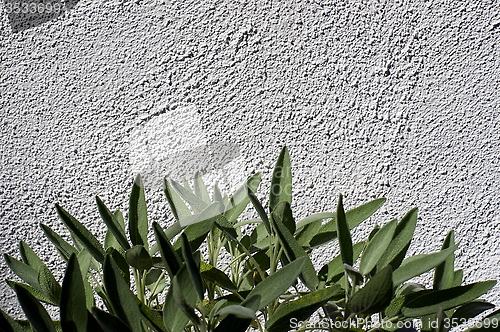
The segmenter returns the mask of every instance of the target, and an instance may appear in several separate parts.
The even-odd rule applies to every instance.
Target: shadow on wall
[[[145,187],[162,188],[162,181],[163,177],[180,181],[185,177],[190,181],[194,175],[198,171],[211,183],[220,183],[230,184],[226,168],[228,164],[235,162],[240,155],[240,148],[237,144],[207,137],[207,133],[202,129],[200,116],[194,107],[177,107],[179,108],[165,110],[152,117],[143,125],[134,129],[131,133],[129,139],[129,159],[132,172],[141,174]],[[239,178],[245,176],[242,174],[230,174]]]
[[[68,0],[64,1],[60,0],[3,0],[4,8],[7,14],[13,32],[16,33],[42,24],[55,19],[75,7],[79,0]]]

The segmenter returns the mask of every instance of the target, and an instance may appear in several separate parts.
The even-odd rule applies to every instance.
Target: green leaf
[[[430,293],[434,292],[433,290],[419,289],[419,290],[412,292],[393,298],[391,302],[385,311],[385,315],[388,319],[399,315],[403,306],[417,298]]]
[[[328,284],[337,280],[344,274],[344,268],[341,255],[337,255],[330,263],[324,265],[318,274],[318,278]],[[364,242],[359,242],[353,246],[353,256],[355,262],[362,251],[364,246]]]
[[[266,331],[271,332],[276,332],[287,331],[291,329],[290,322],[292,318],[302,321],[308,318],[319,308],[331,299],[338,300],[344,296],[344,292],[340,286],[336,285],[331,287],[325,288],[309,293],[294,301],[281,304],[266,323]]]
[[[224,202],[223,197],[219,188],[217,184],[215,184],[214,187],[214,195],[213,200],[216,201],[220,202],[220,203],[224,204]],[[222,214],[225,211],[221,211]]]
[[[42,291],[44,292],[47,297],[51,299],[53,303],[59,304],[61,296],[61,287],[49,269],[44,265],[39,269],[38,281]]]
[[[392,277],[392,268],[389,266],[386,267],[377,272],[373,278],[369,280],[364,287],[360,289],[353,295],[348,303],[349,311],[356,314],[371,314],[382,311],[389,305],[391,301],[393,288]]]
[[[339,241],[340,250],[343,263],[352,266],[353,264],[353,253],[352,242],[350,233],[349,228],[343,206],[342,198],[342,194],[339,195],[337,210],[337,226]]]
[[[263,281],[256,285],[254,289],[247,295],[247,299],[257,295],[261,297],[258,309],[262,309],[276,299],[288,289],[294,283],[301,272],[306,262],[306,257],[300,257],[277,271],[277,272],[267,277]]]
[[[38,332],[56,332],[56,329],[48,313],[36,298],[27,290],[19,285],[14,285],[14,289],[17,295],[20,304],[34,330]]]
[[[25,289],[39,301],[40,301],[56,306],[59,304],[53,301],[42,292],[40,288],[35,288],[26,284],[22,283],[16,282],[6,279],[5,281],[9,287],[13,288],[17,285],[24,288]]]
[[[454,271],[453,287],[460,286],[462,284],[463,278],[463,270],[461,269]]]
[[[322,225],[322,220],[316,220],[316,221],[309,223],[295,232],[295,237],[296,239],[302,246],[307,247],[312,239],[318,232]]]
[[[38,271],[45,265],[43,262],[36,254],[24,241],[20,241],[19,244],[19,249],[21,257],[23,262]]]
[[[140,245],[134,245],[131,249],[127,250],[126,255],[126,259],[129,265],[139,270],[147,270],[152,267],[152,260],[148,252],[144,246]]]
[[[299,221],[296,226],[298,231],[299,230],[309,224],[317,221],[321,221],[325,219],[336,218],[336,213],[328,212],[324,212],[320,213],[316,213],[308,216]]]
[[[245,318],[237,317],[233,314],[229,314],[226,318],[222,320],[214,331],[215,332],[243,332],[247,330],[252,320],[251,318]],[[241,304],[241,306],[251,309],[255,312],[258,308],[260,303],[260,295],[253,295],[255,296],[247,297]]]
[[[394,233],[397,225],[397,219],[395,219],[383,226],[373,237],[368,244],[361,257],[359,269],[361,274],[366,275],[376,266],[378,261],[382,257],[388,246],[393,238]]]
[[[247,194],[247,186],[254,193],[257,189],[261,180],[261,173],[256,173],[249,178],[246,183],[241,186],[229,200],[227,204],[225,209],[224,216],[231,225],[234,225],[237,219],[243,211],[244,211],[250,200]]]
[[[262,221],[269,235],[272,235],[271,227],[268,216],[267,215],[263,207],[258,199],[253,192],[249,187],[246,187],[247,191],[247,194],[254,207]]]
[[[105,205],[100,198],[96,195],[96,201],[98,208],[100,214],[108,229],[112,234],[123,249],[126,250],[130,249],[130,245],[127,240],[125,234],[124,230],[120,224],[117,219]]]
[[[125,332],[132,332],[129,326],[117,317],[110,314],[97,308],[98,307],[92,307],[92,313],[98,322],[102,329],[106,332],[118,332],[116,331]]]
[[[393,277],[394,287],[410,279],[430,270],[445,261],[446,258],[453,253],[453,252],[459,246],[455,245],[436,253],[428,254],[415,255],[404,260],[400,267],[393,272]]]
[[[193,308],[184,297],[182,288],[179,283],[178,276],[174,276],[171,287],[172,289],[174,299],[177,304],[185,315],[190,319],[193,324],[200,326],[201,323]]]
[[[256,318],[255,311],[256,310],[239,305],[228,305],[219,310],[216,314],[221,316],[231,314],[239,318],[254,319]]]
[[[479,332],[498,332],[500,317],[500,309],[499,309],[489,314],[480,321],[475,324],[474,326],[469,329],[468,329],[464,332],[472,332],[470,331]]]
[[[192,191],[187,189],[177,182],[171,179],[170,181],[172,185],[172,186],[177,192],[191,207],[194,211],[196,213],[198,213],[202,211],[209,205],[201,199],[196,196]]]
[[[447,257],[445,261],[436,267],[434,275],[433,284],[433,289],[445,289],[453,287],[454,275],[454,254],[452,254]],[[454,245],[454,232],[452,229],[447,235],[443,243],[441,250],[444,250]]]
[[[208,191],[204,183],[201,175],[199,171],[198,170],[195,174],[194,179],[194,186],[195,194],[207,204],[211,204],[211,201],[209,196]]]
[[[24,332],[26,331],[22,326],[0,309],[0,326],[2,326],[2,332]]]
[[[401,263],[411,240],[413,236],[417,221],[417,208],[413,208],[408,212],[405,215],[397,225],[393,238],[382,257],[380,259],[377,265],[377,269],[382,268],[391,263],[393,270],[397,269]]]
[[[163,321],[168,330],[172,332],[182,332],[189,321],[189,319],[177,304],[174,298],[172,286],[170,287],[165,298],[163,313]],[[194,307],[196,303],[198,296],[190,277],[185,263],[183,264],[176,275],[179,283],[179,288],[183,291],[183,296],[189,306]]]
[[[38,290],[41,290],[38,281],[38,271],[32,267],[4,253],[3,257],[8,267],[20,278],[24,281]]]
[[[201,275],[204,279],[221,287],[232,292],[237,292],[238,290],[237,288],[225,273],[216,268],[211,265],[201,261],[200,269]]]
[[[116,316],[131,327],[133,332],[142,332],[141,323],[141,319],[142,315],[133,294],[119,271],[115,261],[110,255],[106,255],[103,267],[104,276],[103,279],[108,300]]]
[[[130,286],[130,277],[129,264],[124,256],[117,250],[113,248],[109,248],[107,252],[113,259],[117,266],[121,274],[128,286]]]
[[[182,250],[183,254],[188,270],[190,276],[192,280],[194,286],[198,294],[200,301],[203,302],[204,296],[204,289],[199,267],[196,263],[193,256],[189,242],[185,234],[181,234],[182,242]]]
[[[103,263],[105,253],[103,248],[96,238],[88,230],[85,226],[78,221],[65,210],[57,204],[55,204],[56,210],[60,218],[65,225],[99,263]]]
[[[290,205],[292,201],[292,179],[290,158],[288,150],[285,145],[282,149],[275,166],[273,173],[271,184],[269,203],[270,212],[272,212],[280,202],[288,202]]]
[[[161,257],[168,272],[171,278],[176,275],[182,263],[180,258],[172,246],[169,240],[158,223],[153,222],[153,228],[156,240],[159,246],[160,250]]]
[[[224,217],[219,214],[208,219],[198,222],[194,224],[190,225],[184,229],[184,233],[187,237],[191,246],[192,250],[197,250],[201,244],[205,239],[209,231],[213,228],[215,221]],[[182,246],[182,242],[180,236],[174,244],[173,248],[179,253]]]
[[[293,261],[300,257],[304,257],[305,261],[305,264],[300,275],[301,279],[310,290],[314,290],[317,286],[319,282],[315,269],[308,255],[299,243],[294,238],[292,234],[283,222],[284,219],[291,219],[291,210],[288,202],[281,202],[276,207],[272,214],[272,220],[274,229],[275,229],[289,260]]]
[[[380,208],[386,200],[386,198],[379,198],[364,204],[360,206],[348,211],[345,213],[347,221],[348,221],[349,229],[352,229],[357,226],[361,223],[368,218]],[[322,226],[315,237],[310,241],[310,246],[315,247],[327,243],[337,237],[337,218],[335,217]]]
[[[47,238],[54,244],[57,250],[66,263],[69,259],[70,255],[73,253],[77,254],[78,250],[68,243],[61,237],[56,233],[49,227],[41,223],[39,225]]]
[[[61,320],[61,324],[63,331],[67,331],[86,332],[87,328],[87,316],[86,297],[84,285],[78,260],[76,255],[72,254],[69,260],[64,278],[62,283],[60,312]]]
[[[463,286],[460,286],[433,292],[417,298],[404,306],[401,311],[407,317],[417,317],[435,313],[440,308],[445,310],[459,306],[469,302],[488,292],[497,282],[493,280],[488,281],[479,282]]]
[[[143,183],[140,174],[137,174],[131,191],[129,203],[129,232],[131,241],[133,245],[143,245],[148,250],[149,250],[147,241],[148,227],[147,210]]]
[[[169,183],[165,177],[163,180],[163,189],[171,210],[174,216],[177,221],[181,218],[191,215],[189,208],[185,204],[181,198],[172,187]]]
[[[150,308],[140,301],[138,299],[137,302],[143,315],[143,316],[148,324],[152,327],[154,331],[162,331],[167,332],[167,330],[163,322],[161,314],[161,311],[159,312]]]
[[[473,301],[463,305],[456,310],[453,314],[451,318],[455,318],[459,321],[463,319],[468,320],[475,317],[485,311],[491,309],[492,309],[496,306],[488,302],[480,301]]]

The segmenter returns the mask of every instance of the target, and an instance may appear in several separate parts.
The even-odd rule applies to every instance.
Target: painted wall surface
[[[294,179],[292,206],[297,219],[314,212],[335,211],[338,192],[344,193],[346,209],[384,195],[388,200],[381,210],[356,231],[355,239],[365,238],[373,226],[403,216],[411,207],[420,207],[416,238],[409,250],[411,254],[438,251],[447,232],[454,228],[459,246],[456,265],[464,269],[465,282],[500,278],[500,38],[500,1],[239,1],[118,1],[68,1],[60,11],[55,0],[38,12],[16,13],[14,0],[0,2],[0,251],[19,258],[17,242],[23,240],[42,256],[61,279],[64,266],[37,224],[41,222],[66,235],[53,207],[58,202],[103,239],[104,228],[95,205],[96,194],[111,208],[127,211],[129,194],[135,172],[144,174],[150,218],[166,226],[173,222],[158,179],[165,175],[178,179],[200,168],[207,183],[217,183],[228,194],[255,171],[262,171],[263,183],[256,195],[266,203],[272,169],[282,145],[289,146]],[[12,315],[21,315],[14,293],[2,282],[0,308]],[[318,268],[338,250],[334,243],[329,250],[315,253],[314,264]],[[500,306],[500,286],[496,286],[485,298]],[[1,259],[0,279],[16,278]]]

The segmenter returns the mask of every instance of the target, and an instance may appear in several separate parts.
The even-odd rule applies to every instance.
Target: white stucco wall
[[[500,198],[500,1],[380,1],[144,1],[73,1],[63,14],[31,15],[31,19],[7,11],[7,0],[0,3],[0,250],[18,258],[17,242],[23,239],[55,269],[63,269],[61,261],[38,227],[40,221],[67,235],[53,208],[56,201],[102,237],[105,230],[96,209],[94,195],[99,195],[110,208],[127,210],[128,198],[135,171],[144,173],[150,218],[165,225],[172,221],[157,179],[161,174],[177,177],[201,168],[207,183],[218,181],[226,194],[256,170],[263,172],[263,184],[256,195],[266,202],[271,172],[282,145],[288,145],[293,163],[294,188],[293,209],[297,219],[315,212],[334,211],[338,192],[344,193],[347,209],[382,195],[389,199],[378,214],[355,232],[358,239],[364,238],[375,224],[402,217],[411,207],[419,206],[419,222],[410,253],[437,251],[447,231],[454,228],[459,246],[456,266],[463,268],[466,282],[500,278],[499,218]],[[13,316],[20,313],[14,293],[2,282],[0,308]],[[315,266],[320,267],[337,248],[315,255]],[[496,286],[485,298],[500,306],[500,286]],[[15,278],[2,259],[0,263],[0,279]]]

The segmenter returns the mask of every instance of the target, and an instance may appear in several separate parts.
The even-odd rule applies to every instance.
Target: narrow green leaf
[[[138,299],[137,302],[143,315],[143,316],[147,323],[149,325],[152,327],[154,331],[167,332],[167,330],[163,322],[161,314],[161,311],[153,310],[155,309],[150,308],[140,301]]]
[[[430,270],[445,261],[448,256],[451,255],[458,246],[455,245],[436,253],[416,255],[408,258],[404,260],[400,267],[394,271],[393,277],[394,287],[410,279]]]
[[[480,321],[475,323],[474,326],[466,330],[465,332],[498,332],[498,331],[500,324],[500,309],[498,309],[493,312],[489,314]]]
[[[147,210],[143,183],[140,174],[137,174],[131,191],[129,203],[129,232],[131,241],[133,245],[143,245],[148,251],[149,249],[147,240],[148,230]]]
[[[209,231],[213,228],[215,221],[224,217],[219,214],[206,220],[204,220],[188,226],[184,229],[184,233],[188,238],[192,250],[197,250],[198,248],[205,239]],[[179,253],[182,246],[182,242],[180,236],[174,244],[173,248]],[[167,233],[167,238],[169,235]]]
[[[417,298],[435,291],[426,289],[421,289],[416,291],[412,292],[393,298],[390,304],[385,310],[385,317],[390,318],[400,315],[403,306]]]
[[[78,260],[76,255],[72,254],[69,260],[64,278],[62,283],[60,312],[61,320],[61,324],[63,331],[67,331],[86,332],[87,328],[87,313],[85,289]]]
[[[193,284],[198,294],[200,301],[203,302],[204,296],[204,289],[199,267],[196,263],[193,256],[189,242],[185,234],[181,234],[182,242],[182,250],[183,254],[188,270],[190,276],[193,282]]]
[[[357,314],[371,314],[382,311],[389,305],[391,301],[393,288],[392,277],[392,268],[389,266],[386,267],[378,271],[373,278],[369,280],[364,287],[360,289],[353,295],[348,303],[348,306],[351,312]]]
[[[250,200],[262,221],[269,235],[272,235],[271,227],[268,216],[267,215],[263,207],[258,199],[253,192],[249,187],[246,187],[247,191],[247,194]]]
[[[415,317],[422,316],[434,313],[440,308],[444,310],[450,309],[467,303],[475,299],[489,291],[497,282],[493,280],[488,281],[479,282],[463,286],[460,286],[433,292],[418,298],[410,302],[403,307],[401,311],[407,317]]]
[[[325,219],[336,218],[336,213],[327,212],[324,212],[320,213],[316,213],[308,216],[299,221],[296,226],[298,231],[299,230],[309,224],[317,221],[321,221]]]
[[[38,290],[41,290],[38,281],[38,271],[26,264],[4,253],[3,257],[8,267],[20,278],[24,281]]]
[[[2,326],[2,332],[26,332],[26,331],[22,326],[0,309],[0,326]]]
[[[255,311],[255,310],[239,305],[228,305],[218,311],[216,314],[221,316],[231,314],[239,318],[254,319],[256,318]]]
[[[29,285],[22,283],[16,282],[6,279],[5,281],[9,287],[13,288],[17,285],[25,289],[34,297],[39,301],[40,301],[56,306],[59,304],[55,302],[42,292],[40,288],[35,288]]]
[[[215,184],[214,187],[213,202],[217,201],[223,204],[224,206],[224,200],[220,190],[217,184]],[[225,212],[222,209],[221,214]]]
[[[128,286],[130,286],[130,277],[129,264],[124,256],[117,250],[113,248],[109,248],[107,252],[114,260],[121,274]],[[81,265],[81,259],[80,261],[79,259],[80,263]]]
[[[182,263],[180,258],[172,246],[169,240],[158,223],[153,222],[153,228],[156,240],[159,246],[160,250],[161,257],[168,272],[171,278],[176,275]]]
[[[473,301],[463,305],[456,310],[452,315],[451,319],[455,318],[459,321],[464,320],[462,319],[468,320],[473,318],[485,311],[491,309],[492,309],[496,306],[488,302],[480,301]]]
[[[304,321],[308,318],[330,299],[337,300],[344,296],[344,292],[340,286],[334,284],[334,286],[322,289],[309,293],[294,301],[281,304],[266,323],[266,331],[271,332],[279,332],[291,330],[292,328],[290,323],[292,318],[294,318],[298,321]]]
[[[222,320],[214,331],[215,332],[242,332],[247,331],[248,328],[253,319],[249,318],[244,318],[238,317],[230,313],[227,317]],[[255,296],[247,297],[241,304],[241,306],[251,309],[255,312],[260,306],[260,295],[253,295]]]
[[[185,227],[208,220],[221,216],[220,212],[220,208],[221,202],[216,202],[204,208],[201,212],[185,217],[180,218],[179,223],[181,227]]]
[[[309,289],[312,290],[316,289],[319,282],[316,272],[309,256],[298,242],[294,238],[292,234],[287,227],[283,224],[283,220],[291,217],[291,211],[289,203],[285,201],[278,204],[272,214],[272,218],[273,226],[276,231],[282,245],[289,259],[293,261],[300,257],[304,257],[305,261],[305,264],[300,275],[300,277]]]
[[[191,207],[193,209],[195,213],[198,213],[202,211],[209,205],[201,199],[196,196],[192,191],[187,189],[177,182],[171,179],[170,181],[172,185],[172,186],[176,191]]]
[[[20,241],[19,244],[19,249],[21,257],[23,262],[38,271],[45,265],[43,262],[36,254],[24,241]]]
[[[225,205],[226,206],[224,216],[231,225],[234,225],[237,219],[245,209],[249,202],[249,198],[247,194],[247,188],[249,188],[252,192],[256,191],[260,183],[261,179],[261,173],[256,173],[249,178],[246,183],[241,186],[229,200]]]
[[[144,246],[140,245],[134,245],[131,249],[127,250],[126,255],[126,259],[129,265],[139,270],[147,270],[152,267],[152,260],[148,252]]]
[[[177,304],[185,315],[190,319],[193,324],[200,325],[200,321],[193,308],[184,297],[182,288],[179,283],[178,276],[174,276],[171,287],[172,289],[174,299]]]
[[[293,217],[291,207],[290,209],[290,204],[285,204],[288,202],[280,202],[275,208],[275,209],[272,214],[273,216],[275,215],[280,216],[281,223],[287,228],[292,236],[295,233],[296,229],[295,221]]]
[[[20,304],[34,330],[37,332],[56,332],[56,329],[48,313],[36,298],[31,295],[29,291],[17,284],[13,287],[16,293]]]
[[[56,210],[60,218],[65,225],[99,263],[103,263],[105,253],[103,248],[96,238],[88,230],[85,226],[78,221],[65,210],[57,204],[55,204]]]
[[[258,309],[262,309],[276,299],[290,287],[294,283],[301,272],[306,262],[306,257],[300,257],[277,271],[277,272],[269,276],[259,283],[255,287],[247,296],[247,298],[258,295],[261,297]]]
[[[462,284],[463,278],[463,270],[461,269],[454,271],[453,287],[460,286]]]
[[[292,201],[292,179],[290,158],[288,150],[285,145],[282,149],[275,166],[273,173],[271,184],[269,203],[270,212],[272,212],[280,202],[288,202],[290,205]]]
[[[318,274],[318,278],[323,281],[327,284],[337,281],[344,273],[344,268],[341,255],[337,255],[330,263],[324,265]],[[355,262],[362,251],[364,246],[364,242],[359,242],[353,246],[353,256]]]
[[[200,271],[202,278],[223,288],[232,292],[237,292],[238,290],[237,288],[225,273],[216,268],[211,265],[201,261]]]
[[[353,253],[352,242],[350,233],[349,228],[343,206],[342,198],[342,194],[339,194],[337,209],[337,226],[339,241],[340,250],[343,263],[353,266]]]
[[[46,296],[50,298],[53,302],[59,304],[61,296],[61,287],[49,269],[44,265],[39,269],[38,281],[42,291],[44,292]]]
[[[434,275],[433,284],[433,289],[445,289],[453,287],[454,275],[454,254],[452,254],[447,257],[445,261],[436,267]],[[444,250],[454,245],[454,232],[452,229],[447,235],[443,243],[441,250]]]
[[[40,222],[40,226],[45,235],[55,246],[57,250],[66,263],[69,259],[70,255],[73,253],[77,254],[78,250],[68,243],[60,236],[49,227],[41,223]]]
[[[189,321],[189,319],[177,304],[174,298],[172,286],[170,287],[165,298],[163,313],[163,321],[168,330],[172,332],[182,332]],[[183,264],[176,275],[179,283],[179,286],[183,293],[183,296],[189,306],[194,307],[196,303],[198,296],[190,277],[185,263]]]
[[[363,275],[367,275],[376,266],[378,261],[382,257],[388,246],[393,238],[394,233],[397,225],[397,219],[395,219],[383,226],[373,237],[368,244],[361,257],[359,269]]]
[[[92,313],[98,322],[102,329],[106,332],[118,332],[116,331],[125,332],[132,332],[129,326],[117,317],[110,314],[97,308],[98,307],[92,307]]]
[[[364,204],[360,206],[348,211],[345,213],[347,221],[348,221],[349,229],[352,229],[357,226],[361,223],[368,218],[380,208],[386,200],[386,198],[379,198]],[[322,226],[315,237],[310,241],[310,246],[315,247],[329,242],[337,237],[337,218],[335,217]]]
[[[377,270],[391,263],[393,270],[397,269],[403,259],[409,244],[413,236],[417,221],[417,208],[413,208],[408,212],[405,215],[397,225],[393,238],[382,257],[380,259],[377,265]]]
[[[116,316],[130,326],[133,332],[142,332],[141,323],[141,319],[142,315],[133,295],[118,269],[118,268],[114,260],[110,255],[106,255],[103,267],[104,276],[103,278],[105,290],[106,290],[107,298]]]
[[[295,237],[298,242],[304,247],[308,247],[310,242],[318,232],[322,225],[322,220],[316,220],[316,221],[309,223],[303,227],[302,227],[295,232]]]
[[[211,204],[211,201],[209,196],[208,191],[204,183],[201,175],[199,171],[198,170],[195,174],[194,179],[194,186],[195,194],[207,204]]]
[[[174,216],[177,221],[181,218],[191,215],[189,208],[185,204],[181,198],[172,187],[165,177],[163,180],[163,189],[171,210]]]
[[[100,214],[108,229],[116,239],[117,241],[124,250],[130,249],[130,245],[127,240],[125,234],[125,230],[123,229],[113,213],[109,210],[98,196],[96,196],[96,201],[98,208]]]

